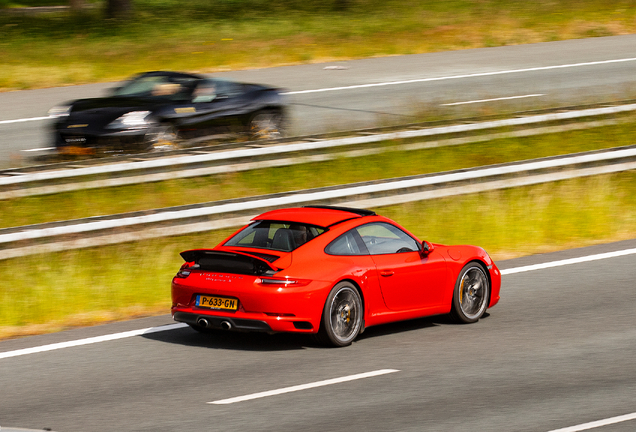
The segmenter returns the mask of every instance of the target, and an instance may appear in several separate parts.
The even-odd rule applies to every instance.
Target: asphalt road
[[[1,355],[15,350],[171,323],[165,316],[0,342],[0,425],[68,431],[184,431],[205,430],[228,431],[314,431],[337,430],[372,431],[549,431],[636,412],[636,322],[633,303],[636,255],[632,255],[504,275],[501,303],[489,311],[490,315],[474,325],[453,325],[443,317],[416,320],[368,329],[351,347],[336,349],[322,348],[300,336],[227,333],[218,337],[205,336],[184,328],[8,358]],[[219,406],[207,402],[390,368],[397,372]],[[636,247],[636,240],[499,262],[501,270]],[[636,430],[636,419],[589,430],[616,432]]]
[[[636,96],[636,35],[620,36],[414,55],[219,73],[214,75],[250,82],[266,83],[288,89],[292,110],[291,134],[309,134],[418,121],[425,115],[449,115],[463,117],[470,115],[620,100]],[[24,151],[49,147],[48,121],[43,119],[50,107],[79,97],[97,97],[114,83],[4,93],[0,94],[0,168],[29,163],[39,151]]]

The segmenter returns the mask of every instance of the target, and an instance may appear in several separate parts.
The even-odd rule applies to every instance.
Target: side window
[[[367,255],[368,253],[360,242],[358,235],[354,230],[352,230],[340,236],[329,244],[325,249],[325,253],[332,255]]]
[[[227,81],[219,79],[214,80],[216,87],[216,93],[223,96],[230,98],[238,96],[241,92],[241,86],[231,81]]]
[[[192,95],[192,103],[209,103],[213,101],[217,96],[217,90],[216,83],[212,80],[206,80],[199,82]]]
[[[390,254],[408,252],[419,251],[420,247],[417,241],[400,229],[388,223],[371,223],[356,228],[364,243],[371,255]]]

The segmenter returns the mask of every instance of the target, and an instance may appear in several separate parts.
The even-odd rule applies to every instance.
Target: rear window
[[[250,247],[288,252],[292,251],[315,238],[326,231],[324,228],[306,224],[291,222],[267,221],[259,221],[250,225],[238,233],[225,243],[224,246],[231,246]]]

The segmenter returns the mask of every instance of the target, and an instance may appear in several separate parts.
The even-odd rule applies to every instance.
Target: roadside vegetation
[[[119,80],[141,71],[164,69],[206,72],[406,54],[627,34],[636,32],[636,11],[632,0],[541,0],[530,2],[512,2],[505,0],[358,0],[340,1],[292,0],[281,2],[262,0],[191,0],[187,2],[172,0],[134,0],[134,17],[127,21],[105,20],[103,2],[85,2],[89,6],[80,14],[66,12],[27,14],[11,12],[18,6],[46,6],[69,3],[62,0],[0,0],[0,57],[4,66],[0,69],[0,90],[14,90]]]
[[[328,161],[257,170],[220,175],[99,189],[92,189],[46,196],[36,196],[0,201],[0,228],[160,208],[320,187],[460,169],[606,148],[633,144],[632,137],[636,135],[636,122],[629,122],[605,127],[520,138],[509,138],[456,146],[410,151],[395,151],[394,144],[389,142],[382,153],[350,159],[342,157]]]
[[[212,247],[229,235],[232,229],[191,235],[165,238],[0,261],[0,279],[4,282],[0,291],[0,338],[57,331],[74,326],[81,326],[128,318],[168,313],[170,305],[170,280],[181,264],[180,251],[195,248]],[[496,260],[632,238],[636,228],[636,171],[627,172],[427,201],[375,209],[379,213],[395,219],[420,238],[447,244],[477,244],[483,246]]]

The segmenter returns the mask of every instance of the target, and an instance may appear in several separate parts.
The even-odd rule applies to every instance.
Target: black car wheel
[[[350,345],[360,332],[362,327],[363,315],[362,301],[359,293],[355,286],[348,282],[341,282],[332,289],[326,301],[323,312],[321,326],[318,334],[318,338],[320,342],[338,347]]]
[[[179,143],[179,137],[178,132],[172,125],[161,125],[150,128],[145,137],[145,142],[149,150],[170,150],[178,147]]]
[[[283,136],[284,128],[284,117],[281,112],[272,110],[267,110],[265,111],[261,111],[253,115],[248,125],[250,138],[254,140],[265,139],[275,139]]]
[[[475,261],[466,265],[461,271],[456,282],[454,291],[451,315],[458,323],[473,323],[479,320],[483,315],[488,307],[490,296],[490,283],[483,267]]]

